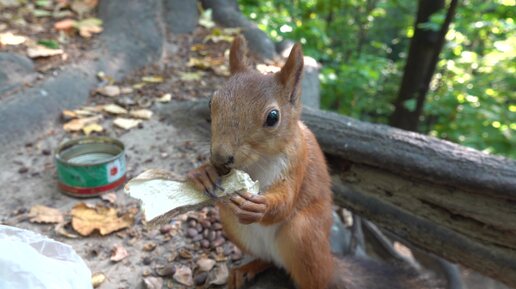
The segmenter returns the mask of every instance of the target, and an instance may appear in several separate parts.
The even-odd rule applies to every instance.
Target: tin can
[[[67,194],[77,197],[90,197],[97,196],[104,192],[115,189],[125,183],[126,177],[125,149],[123,143],[115,139],[104,137],[86,137],[64,142],[55,152],[55,159],[58,181],[58,186],[61,191]]]

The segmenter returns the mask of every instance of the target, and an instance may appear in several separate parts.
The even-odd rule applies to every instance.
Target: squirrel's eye
[[[274,126],[279,120],[279,111],[275,109],[273,109],[268,113],[267,118],[265,122],[265,126],[270,127]]]

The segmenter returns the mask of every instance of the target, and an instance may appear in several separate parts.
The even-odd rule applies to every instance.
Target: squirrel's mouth
[[[229,167],[225,165],[220,165],[222,166],[214,166],[217,171],[218,174],[222,176],[223,176],[229,173],[231,169],[230,167],[229,169]]]

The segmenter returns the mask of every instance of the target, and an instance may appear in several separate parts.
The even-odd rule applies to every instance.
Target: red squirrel
[[[331,253],[329,237],[332,224],[332,199],[331,182],[324,156],[315,136],[300,120],[302,107],[300,98],[303,67],[303,54],[300,44],[295,44],[285,64],[278,73],[264,75],[248,66],[246,59],[247,50],[245,40],[241,37],[236,37],[230,49],[230,78],[219,90],[214,93],[210,102],[211,118],[211,154],[209,162],[191,171],[187,177],[195,187],[211,195],[219,186],[220,176],[232,169],[239,169],[248,173],[253,180],[259,180],[261,194],[255,195],[245,192],[236,194],[227,201],[221,201],[217,203],[223,228],[228,238],[244,252],[257,258],[252,262],[232,270],[228,282],[228,289],[238,289],[257,274],[273,265],[285,269],[299,289],[320,289],[335,288],[358,289],[391,288],[420,288],[417,278],[410,279],[403,274],[391,274],[390,269],[352,259],[337,260]]]

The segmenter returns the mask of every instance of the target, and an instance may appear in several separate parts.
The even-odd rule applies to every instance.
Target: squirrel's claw
[[[214,198],[218,198],[214,191],[217,189],[222,189],[219,184],[221,183],[220,177],[214,167],[209,164],[206,164],[193,170],[188,173],[187,178],[192,184],[195,188],[201,191],[204,191],[209,197]]]
[[[267,208],[265,197],[258,195],[254,195],[248,192],[236,194],[230,198],[230,202],[228,202],[228,206],[229,206],[242,224],[249,224],[261,221],[265,215]]]

